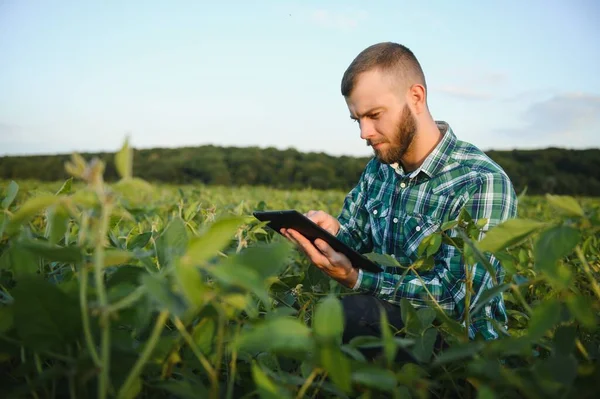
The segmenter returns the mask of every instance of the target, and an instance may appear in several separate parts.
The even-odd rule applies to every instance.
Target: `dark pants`
[[[393,335],[400,337],[404,335],[397,335],[396,332],[404,327],[401,316],[401,308],[395,305],[371,295],[359,295],[348,295],[342,298],[342,302],[345,318],[345,328],[342,339],[345,344],[350,342],[354,337],[361,336],[372,336],[381,337],[380,318],[380,306],[384,309]],[[382,355],[383,351],[382,347],[375,348],[359,348],[359,351],[364,355],[367,360],[373,360]],[[416,362],[416,360],[407,352],[401,348],[398,348],[395,360],[397,362]]]

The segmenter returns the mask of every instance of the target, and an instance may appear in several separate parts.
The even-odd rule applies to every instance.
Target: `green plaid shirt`
[[[481,234],[505,220],[517,216],[517,198],[509,178],[499,166],[475,146],[457,139],[447,122],[437,122],[443,137],[419,168],[406,174],[401,166],[381,164],[375,157],[368,163],[357,185],[347,196],[338,219],[341,225],[337,237],[362,253],[373,252],[392,255],[401,265],[411,265],[417,258],[417,248],[424,237],[438,230],[443,223],[457,219],[462,208],[466,208],[473,219],[489,219]],[[443,243],[435,257],[435,267],[429,271],[419,273],[425,287],[415,274],[407,274],[399,285],[404,269],[384,266],[384,271],[377,274],[360,270],[354,290],[369,293],[387,301],[398,304],[402,298],[407,298],[416,308],[426,306],[426,288],[449,315],[457,319],[463,316],[465,304],[465,270],[461,254],[453,247]],[[502,295],[498,295],[472,316],[469,334],[472,339],[478,332],[486,339],[496,339],[499,335],[490,320],[494,319],[504,325],[508,322]],[[471,309],[475,306],[481,293],[493,286],[493,280],[482,265],[476,264],[473,269],[473,291]],[[497,282],[501,283],[504,278],[504,271],[497,259],[491,256],[490,261],[495,266]],[[449,230],[450,236],[457,236],[457,231]]]

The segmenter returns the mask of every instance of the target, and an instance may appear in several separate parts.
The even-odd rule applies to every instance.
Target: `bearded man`
[[[458,138],[447,122],[434,120],[428,108],[425,76],[415,55],[404,45],[386,42],[373,45],[365,49],[352,61],[342,78],[341,89],[352,118],[360,126],[360,137],[373,148],[375,157],[367,164],[357,184],[346,197],[340,215],[336,218],[322,211],[309,211],[306,216],[361,253],[374,252],[391,255],[402,265],[410,265],[416,260],[419,243],[427,236],[438,230],[443,223],[457,219],[462,209],[466,209],[473,219],[487,219],[480,238],[491,228],[517,215],[517,198],[510,179],[502,169],[477,147]],[[345,318],[344,343],[359,335],[379,335],[380,306],[386,311],[388,320],[397,330],[402,328],[400,301],[406,297],[416,308],[426,306],[427,299],[433,297],[448,314],[459,321],[465,311],[465,266],[461,253],[454,247],[443,243],[434,258],[434,266],[430,271],[402,276],[404,269],[386,266],[381,274],[356,269],[344,255],[336,252],[322,240],[316,240],[314,245],[296,231],[289,229],[281,232],[289,239],[298,244],[316,266],[329,276],[357,293],[343,298]],[[470,318],[469,333],[470,338],[496,339],[500,335],[491,320],[506,324],[507,316],[502,296],[498,294]],[[473,269],[472,310],[482,292],[493,286],[493,280],[482,265],[476,264]],[[504,272],[497,259],[490,257],[498,282],[503,282]],[[449,230],[450,236],[458,236],[457,231]]]

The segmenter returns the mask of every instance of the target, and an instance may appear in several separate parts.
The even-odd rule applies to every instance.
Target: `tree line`
[[[210,185],[259,185],[285,189],[300,189],[304,188],[348,190],[354,186],[370,157],[333,156],[323,153],[306,153],[292,149],[280,150],[273,148],[243,147],[223,147],[208,145],[207,146],[172,148],[134,149],[134,175],[149,181],[182,184],[202,183]],[[588,196],[600,196],[600,149],[572,150],[557,148],[526,150],[488,151],[487,154],[505,170],[511,179],[518,194],[526,188],[528,194],[543,194],[547,193]],[[0,158],[0,179],[35,179],[45,181],[56,181],[68,178],[63,165],[70,158],[70,154],[53,155],[5,156]],[[105,179],[109,182],[119,178],[113,164],[114,153],[82,153],[87,160],[95,156],[106,161]]]

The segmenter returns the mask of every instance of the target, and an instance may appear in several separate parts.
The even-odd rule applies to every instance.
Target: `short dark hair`
[[[391,72],[398,77],[399,80],[413,84],[416,83],[422,84],[426,89],[426,83],[424,74],[419,62],[411,50],[403,45],[391,42],[383,42],[372,45],[361,51],[351,63],[344,74],[341,83],[341,91],[343,96],[346,97],[350,95],[355,85],[357,77],[361,73],[369,71],[373,69],[379,69],[385,72]]]

